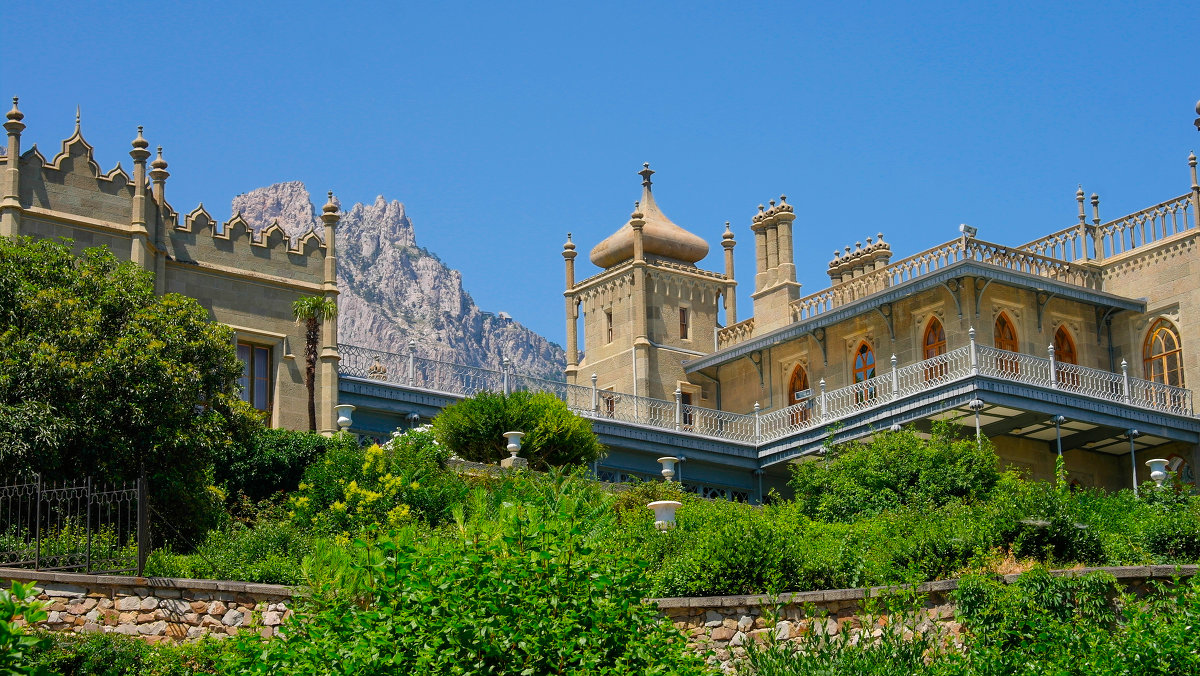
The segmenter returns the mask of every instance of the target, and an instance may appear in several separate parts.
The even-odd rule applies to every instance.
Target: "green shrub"
[[[199,674],[215,674],[222,648],[220,643],[210,640],[178,645],[167,643],[151,645],[138,638],[112,634],[73,634],[48,632],[44,634],[45,642],[35,656],[37,664],[63,676],[193,676]]]
[[[467,492],[467,485],[457,474],[445,468],[449,454],[425,427],[404,433],[381,446],[332,448],[306,470],[298,491],[289,500],[292,518],[298,526],[326,534],[357,534],[365,530],[395,528],[417,519],[429,526],[436,527],[447,521],[452,507],[462,502]]]
[[[49,642],[45,637],[27,634],[16,622],[19,618],[28,624],[44,621],[48,616],[43,603],[37,601],[33,589],[33,583],[25,583],[13,582],[10,590],[0,589],[0,674],[15,676],[27,675],[32,676],[47,676],[53,673],[37,666],[34,662],[34,656],[38,650],[44,649]]]
[[[153,577],[173,577],[245,581],[279,584],[302,584],[301,565],[304,558],[313,552],[313,534],[285,519],[259,519],[253,529],[240,523],[234,523],[224,528],[210,531],[190,554],[175,554],[168,548],[153,550],[147,558],[146,575]]]
[[[621,552],[600,551],[591,544],[604,513],[569,495],[554,493],[549,502],[502,505],[494,519],[468,520],[460,509],[456,529],[445,537],[421,538],[412,527],[358,548],[370,550],[357,557],[336,557],[334,567],[349,566],[364,582],[348,593],[328,585],[318,586],[317,593],[285,626],[285,638],[263,642],[252,636],[238,637],[238,653],[226,667],[231,674],[375,674],[446,673],[507,675],[530,674],[705,674],[702,661],[686,652],[684,640],[638,593],[645,564]]]
[[[795,464],[790,484],[795,489],[795,499],[809,516],[826,521],[847,521],[908,505],[938,506],[952,500],[973,501],[987,497],[999,478],[996,454],[989,443],[977,444],[975,440],[956,437],[957,428],[941,422],[934,429],[933,437],[927,442],[908,430],[878,433],[869,443],[852,442],[828,449],[828,458]]]
[[[510,431],[524,431],[520,456],[528,459],[533,469],[543,470],[553,466],[590,463],[599,457],[603,450],[588,420],[572,413],[563,402],[550,394],[519,391],[508,395],[484,392],[447,407],[433,420],[433,431],[439,442],[464,459],[477,462],[496,463],[507,456],[504,433]]]
[[[262,428],[251,434],[243,444],[219,448],[215,460],[215,482],[223,487],[231,499],[241,494],[256,502],[267,498],[278,492],[292,492],[297,488],[307,467],[315,460],[335,447],[344,448],[357,447],[357,439],[351,434],[338,434],[328,437],[316,433],[270,428]]]

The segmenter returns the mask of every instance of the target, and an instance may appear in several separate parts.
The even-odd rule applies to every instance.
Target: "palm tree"
[[[305,380],[308,396],[308,412],[310,431],[317,431],[315,396],[315,376],[318,353],[320,322],[337,316],[337,306],[335,301],[316,296],[304,296],[293,302],[292,310],[297,322],[303,321],[306,327],[305,360]]]

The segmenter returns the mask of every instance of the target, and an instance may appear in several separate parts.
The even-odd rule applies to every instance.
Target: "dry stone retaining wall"
[[[166,578],[145,578],[109,575],[86,575],[16,569],[0,569],[0,580],[35,581],[39,599],[48,603],[49,619],[41,626],[54,631],[85,633],[114,633],[142,637],[152,642],[193,639],[206,635],[234,635],[241,631],[253,631],[265,637],[273,636],[285,619],[291,616],[293,589],[287,586],[221,581]]]
[[[744,656],[744,645],[750,641],[765,642],[772,632],[778,640],[797,641],[810,634],[838,635],[842,633],[880,635],[882,623],[893,623],[902,619],[905,630],[926,632],[935,628],[954,641],[962,633],[949,594],[958,587],[958,580],[943,580],[920,585],[915,591],[924,598],[923,606],[904,618],[889,617],[886,613],[866,614],[864,608],[870,598],[878,598],[892,590],[884,587],[830,590],[783,594],[776,597],[757,595],[664,598],[655,600],[659,609],[687,638],[689,648],[700,653],[710,653],[715,660],[728,669],[736,658]],[[1198,566],[1160,566],[1089,568],[1054,571],[1054,575],[1079,575],[1100,571],[1111,573],[1130,593],[1144,594],[1150,581],[1167,581],[1196,574]],[[1010,574],[1004,578],[1009,584],[1019,576]]]
[[[43,626],[54,631],[116,633],[142,637],[150,641],[195,639],[205,635],[224,636],[250,630],[270,638],[291,614],[295,590],[288,586],[207,580],[84,575],[0,568],[0,580],[36,581],[40,600],[48,602],[49,619]],[[772,631],[779,640],[794,641],[812,633],[837,634],[845,632],[879,634],[879,622],[896,622],[885,615],[867,616],[864,609],[869,599],[882,596],[889,588],[880,587],[791,593],[773,597],[765,595],[666,598],[654,600],[662,614],[687,637],[690,649],[710,654],[726,667],[743,654],[747,641],[765,641]],[[958,585],[957,579],[921,584],[916,591],[925,598],[923,607],[904,619],[914,631],[927,631],[935,626],[952,638],[961,632],[949,596]],[[1200,565],[1092,568],[1055,571],[1055,575],[1078,575],[1099,571],[1109,572],[1131,593],[1143,593],[1151,581],[1165,581],[1195,575]],[[1010,583],[1018,576],[1006,576]]]

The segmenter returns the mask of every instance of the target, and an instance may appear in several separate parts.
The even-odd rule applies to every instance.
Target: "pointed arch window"
[[[855,355],[853,379],[855,383],[862,382],[871,378],[875,377],[875,356],[869,344],[864,341],[859,346],[856,351]]]
[[[806,371],[802,365],[797,365],[794,369],[789,380],[787,399],[790,407],[799,404],[791,415],[790,420],[791,425],[801,425],[811,418],[811,389]]]
[[[1182,352],[1179,334],[1167,319],[1158,319],[1152,326],[1147,335],[1143,350],[1145,378],[1151,381],[1183,388]]]
[[[1019,342],[1014,324],[1006,313],[1002,312],[997,317],[994,324],[994,346],[999,350],[1014,353],[1020,352]],[[1019,361],[1017,357],[1013,355],[999,354],[997,361],[997,367],[1002,375],[1018,375],[1020,371]]]
[[[1017,338],[1015,326],[1007,314],[1002,312],[996,319],[994,327],[994,344],[997,349],[1013,352],[1019,352],[1019,342]]]
[[[1065,326],[1060,325],[1056,331],[1054,337],[1055,359],[1060,366],[1057,372],[1057,379],[1059,384],[1065,386],[1079,386],[1079,372],[1074,370],[1061,368],[1061,365],[1078,365],[1078,357],[1074,340],[1070,333]]]
[[[869,344],[863,341],[856,350],[854,360],[853,383],[861,383],[874,378],[876,374],[875,365],[875,356]],[[864,389],[855,390],[854,397],[856,403],[862,403],[875,398],[875,388],[871,386]]]
[[[922,341],[923,359],[928,360],[938,357],[946,352],[946,337],[943,324],[934,316],[927,324]],[[947,364],[943,362],[935,362],[925,368],[924,377],[925,381],[932,381],[944,376],[947,372]]]

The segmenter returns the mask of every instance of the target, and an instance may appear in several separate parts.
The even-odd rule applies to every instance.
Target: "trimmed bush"
[[[600,457],[603,449],[588,420],[572,413],[563,401],[550,394],[519,391],[506,396],[486,391],[448,407],[433,420],[433,432],[440,443],[465,460],[495,464],[508,455],[504,433],[510,431],[524,431],[520,456],[529,460],[531,468],[541,470],[554,466],[590,463]]]

